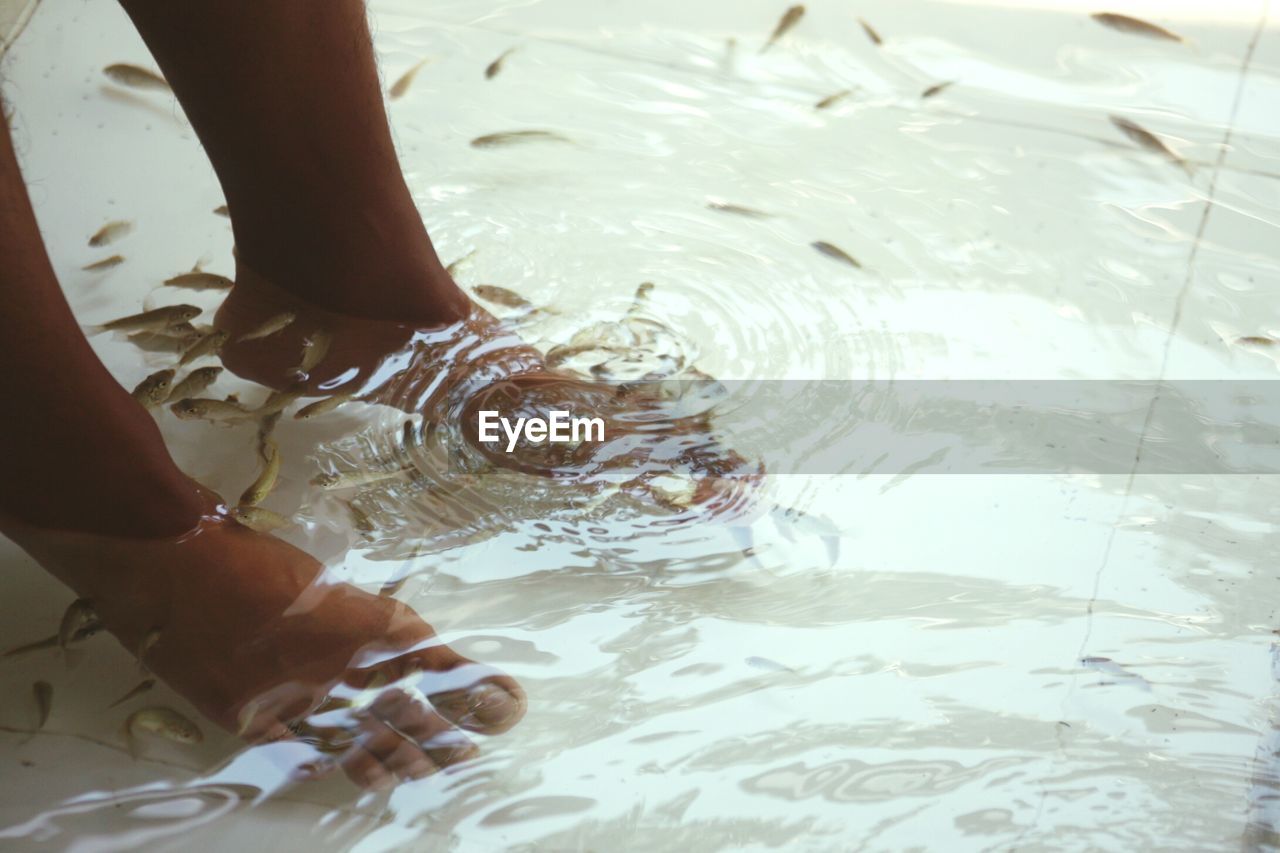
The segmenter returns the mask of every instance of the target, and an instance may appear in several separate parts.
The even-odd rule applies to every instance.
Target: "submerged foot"
[[[377,789],[400,779],[418,778],[471,756],[476,749],[462,731],[495,734],[511,728],[524,713],[525,696],[513,679],[454,653],[409,606],[326,578],[320,563],[285,542],[249,530],[231,521],[210,498],[202,521],[189,534],[175,538],[139,539],[40,529],[7,519],[3,531],[90,603],[106,628],[127,648],[141,654],[143,664],[215,722],[253,742],[305,735],[316,747],[314,767],[341,766],[356,784]]]

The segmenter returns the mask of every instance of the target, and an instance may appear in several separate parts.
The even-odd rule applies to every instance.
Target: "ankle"
[[[280,288],[317,307],[348,316],[421,325],[447,324],[462,319],[469,312],[470,301],[451,279],[438,258],[408,191],[401,185],[401,193],[393,188],[350,199],[351,192],[301,205],[302,211],[269,210],[263,207],[231,206],[239,260]]]

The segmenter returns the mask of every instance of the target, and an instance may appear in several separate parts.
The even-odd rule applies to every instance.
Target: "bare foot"
[[[279,739],[302,731],[326,733],[322,746],[358,785],[377,788],[401,779],[420,777],[472,755],[475,748],[460,730],[490,734],[506,731],[522,717],[525,694],[511,678],[458,655],[437,640],[432,629],[404,604],[325,579],[322,565],[287,543],[249,530],[228,519],[211,495],[199,526],[185,536],[167,539],[135,539],[39,529],[3,518],[3,531],[91,604],[105,626],[129,650],[143,650],[143,664],[218,724],[253,741]]]

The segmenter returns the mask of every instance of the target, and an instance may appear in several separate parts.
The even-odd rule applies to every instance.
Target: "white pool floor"
[[[1279,778],[1267,760],[1280,711],[1272,660],[1280,587],[1280,481],[1270,474],[1137,475],[1120,465],[1068,475],[770,477],[768,493],[818,512],[838,531],[839,548],[757,529],[754,556],[725,562],[648,539],[625,551],[569,535],[534,552],[518,530],[421,557],[401,594],[456,645],[477,644],[530,691],[529,716],[474,767],[359,798],[339,781],[284,791],[255,805],[219,794],[263,772],[238,762],[235,739],[212,731],[199,748],[158,743],[132,759],[118,734],[122,715],[105,707],[137,681],[132,657],[107,637],[95,638],[71,666],[52,651],[0,661],[0,849],[546,849],[550,850],[1251,849]],[[1144,16],[1187,37],[1183,44],[1147,39],[1096,25],[1082,3],[810,2],[804,21],[765,55],[758,51],[787,3],[374,0],[371,15],[385,79],[431,59],[390,112],[409,181],[443,259],[476,251],[464,283],[498,282],[560,312],[548,340],[627,305],[639,281],[655,281],[655,311],[695,348],[699,368],[722,378],[1196,380],[1274,380],[1280,347],[1239,346],[1240,337],[1280,337],[1280,15],[1264,0],[1204,4],[1118,0],[1104,10]],[[172,99],[108,86],[99,69],[115,61],[153,65],[121,10],[107,0],[44,0],[0,67],[22,161],[52,259],[75,311],[88,324],[156,304],[155,284],[197,263],[231,274],[231,237],[212,170]],[[0,551],[0,648],[52,634],[72,595],[8,543]],[[211,487],[232,491],[253,472],[246,434],[161,420],[179,464]],[[288,426],[282,512],[308,504],[309,448],[360,425],[354,417]],[[89,274],[86,236],[117,217],[137,223],[116,270]],[[514,128],[552,128],[576,144],[479,151],[467,139]],[[93,344],[118,379],[129,388],[157,367],[127,343],[101,336]],[[1119,136],[1108,115],[1125,115],[1162,136],[1190,163],[1187,172]],[[34,735],[33,679],[53,682],[56,700],[48,725]],[[758,224],[707,211],[712,199],[769,211]],[[814,239],[840,245],[863,263],[855,272],[810,249]],[[353,578],[378,583],[379,562],[352,553]],[[1136,434],[1108,458],[1131,460],[1150,437]],[[486,81],[484,66],[514,46],[501,75]],[[825,111],[813,104],[845,88],[852,94]],[[873,46],[856,19],[862,16],[884,37]],[[1120,673],[1080,662],[1107,657]]]

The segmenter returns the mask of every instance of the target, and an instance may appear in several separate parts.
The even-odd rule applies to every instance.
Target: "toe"
[[[396,730],[375,717],[369,716],[362,720],[361,727],[364,733],[360,741],[362,748],[379,761],[384,769],[403,779],[416,778],[429,774],[437,769],[420,748],[409,736]]]
[[[497,734],[511,729],[524,714],[526,703],[525,693],[515,680],[493,668],[462,657],[434,636],[401,646],[401,652],[393,657],[385,654],[379,659],[372,657],[366,666],[349,672],[346,681],[359,688],[376,687],[411,678],[414,687],[424,693],[441,716],[463,729],[485,734]]]
[[[429,705],[424,697],[403,690],[393,689],[384,692],[369,709],[372,714],[417,744],[435,766],[442,768],[468,760],[478,753],[477,747],[461,732]]]
[[[351,781],[360,787],[372,790],[384,790],[394,784],[394,778],[386,766],[371,752],[363,745],[355,745],[342,758],[339,763],[343,770]]]

